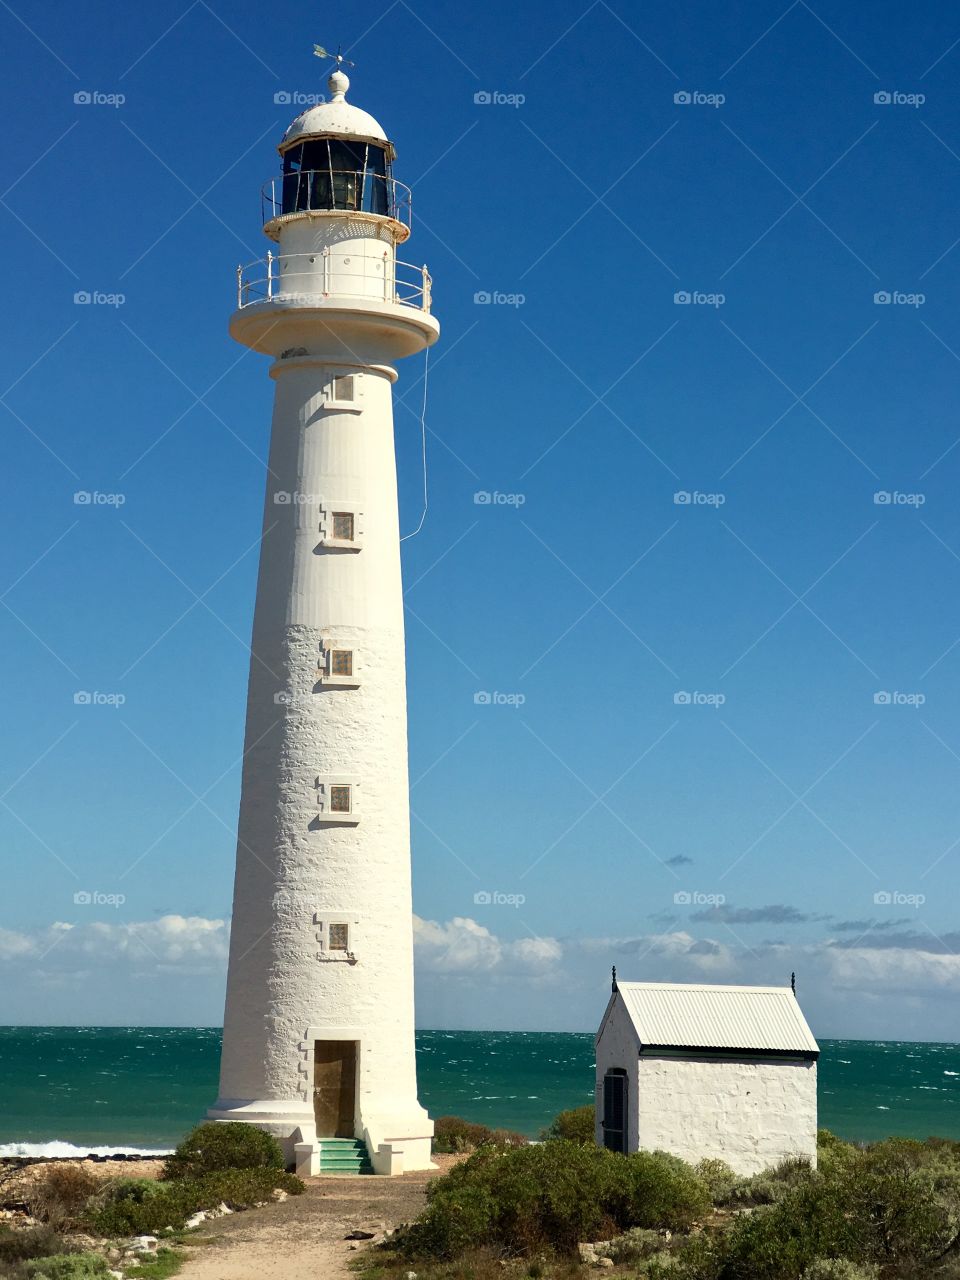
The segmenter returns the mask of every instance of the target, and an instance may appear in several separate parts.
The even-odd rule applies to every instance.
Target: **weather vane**
[[[339,45],[337,53],[332,53],[320,45],[314,45],[314,56],[324,59],[333,59],[337,64],[338,70],[341,66],[354,67],[355,63],[344,58],[341,52],[342,45]]]

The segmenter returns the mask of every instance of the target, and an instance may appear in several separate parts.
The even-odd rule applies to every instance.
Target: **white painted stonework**
[[[784,1060],[750,1061],[640,1058],[637,1099],[639,1148],[662,1149],[693,1163],[705,1158],[721,1158],[740,1174],[749,1175],[774,1165],[787,1156],[805,1156],[815,1164],[817,1116],[816,1063]]]
[[[396,244],[406,231],[386,216],[327,211],[288,215],[271,225],[281,268],[273,295],[240,307],[230,321],[235,340],[271,355],[275,394],[250,671],[232,932],[219,1097],[209,1117],[251,1122],[273,1133],[308,1171],[316,1145],[313,1105],[313,1053],[316,1040],[351,1040],[358,1046],[355,1136],[365,1140],[376,1169],[387,1173],[429,1167],[433,1124],[417,1100],[414,1046],[413,957],[404,636],[392,403],[393,361],[435,342],[440,327],[425,307],[397,302],[391,284]],[[354,679],[328,679],[326,651],[332,647],[355,651]],[[331,538],[330,513],[354,513],[356,547]],[[330,786],[352,785],[355,808],[348,818],[329,810]],[[352,108],[342,100],[347,78],[337,74],[330,83],[339,95],[337,129],[348,137]],[[328,948],[330,924],[349,925],[348,953]],[[335,392],[334,380],[353,375],[355,399],[347,404]],[[331,244],[354,272],[340,279],[328,260]],[[358,263],[373,283],[356,287]]]
[[[626,1072],[626,1151],[663,1149],[693,1164],[704,1158],[720,1158],[742,1175],[757,1173],[786,1157],[803,1156],[816,1164],[817,1074],[815,1045],[789,989],[655,987],[651,984],[623,984],[629,999],[619,991],[612,993],[596,1043],[596,1141],[603,1144],[603,1080],[610,1070]],[[744,997],[757,996],[763,1012],[751,1042],[741,1044],[741,1051],[709,1042],[729,1038],[731,1024]],[[648,1004],[660,1027],[671,1024],[677,1044],[644,1044],[645,1005],[635,997],[655,993]],[[765,1053],[763,1019],[767,1020],[768,1041],[785,1032],[796,1035],[796,1052]],[[713,1026],[704,1017],[704,1004],[697,1008],[698,1017],[685,1027],[690,992],[697,998],[706,994],[717,1016]],[[748,1039],[741,1024],[732,1038]],[[799,1030],[788,1030],[792,1014]],[[722,1018],[725,1007],[733,1010],[729,1019]]]

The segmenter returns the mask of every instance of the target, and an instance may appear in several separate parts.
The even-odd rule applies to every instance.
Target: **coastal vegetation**
[[[433,1143],[433,1152],[440,1154],[462,1154],[471,1152],[488,1145],[503,1146],[515,1146],[526,1145],[528,1140],[524,1135],[504,1129],[492,1129],[485,1125],[453,1116],[443,1116],[436,1119]]]
[[[892,1139],[857,1147],[821,1130],[816,1170],[803,1160],[789,1160],[752,1177],[739,1177],[721,1161],[711,1160],[692,1166],[662,1152],[620,1155],[557,1135],[540,1144],[510,1148],[486,1144],[429,1187],[425,1211],[362,1264],[370,1280],[416,1273],[418,1280],[486,1280],[495,1276],[561,1280],[603,1268],[610,1276],[642,1280],[960,1280],[960,1142]]]
[[[592,1103],[578,1108],[563,1110],[557,1115],[548,1127],[542,1130],[540,1137],[544,1141],[562,1139],[588,1144],[593,1144],[595,1140],[595,1109]]]
[[[172,1243],[202,1215],[241,1210],[273,1201],[279,1193],[296,1196],[304,1191],[303,1181],[285,1172],[281,1147],[273,1138],[251,1126],[240,1124],[203,1124],[191,1132],[166,1161],[158,1177],[97,1178],[85,1166],[52,1163],[30,1185],[26,1206],[36,1225],[14,1230],[0,1227],[0,1280],[89,1280],[106,1275],[118,1256],[124,1257],[123,1273],[131,1280],[164,1280],[178,1272],[183,1257],[176,1248],[151,1246],[144,1253],[129,1255],[130,1238],[146,1236],[162,1238],[165,1245]]]

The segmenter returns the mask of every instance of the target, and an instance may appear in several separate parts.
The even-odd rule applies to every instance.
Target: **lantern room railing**
[[[306,305],[333,297],[361,298],[413,307],[429,313],[431,308],[431,277],[426,265],[419,266],[396,260],[388,251],[363,253],[352,252],[347,255],[326,248],[311,254],[279,254],[271,252],[264,258],[237,268],[237,309],[266,301],[296,305]]]
[[[392,178],[368,170],[317,169],[296,171],[268,179],[261,188],[262,221],[266,225],[280,218],[306,212],[355,212],[391,218],[410,230],[412,194],[408,187]]]

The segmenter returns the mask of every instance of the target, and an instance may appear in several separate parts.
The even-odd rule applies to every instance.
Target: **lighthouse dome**
[[[370,114],[347,102],[345,96],[350,84],[349,78],[342,71],[334,71],[328,79],[329,100],[311,107],[295,119],[287,129],[278,148],[282,154],[295,144],[314,137],[335,137],[378,144],[386,149],[390,146],[386,134],[378,122]]]

